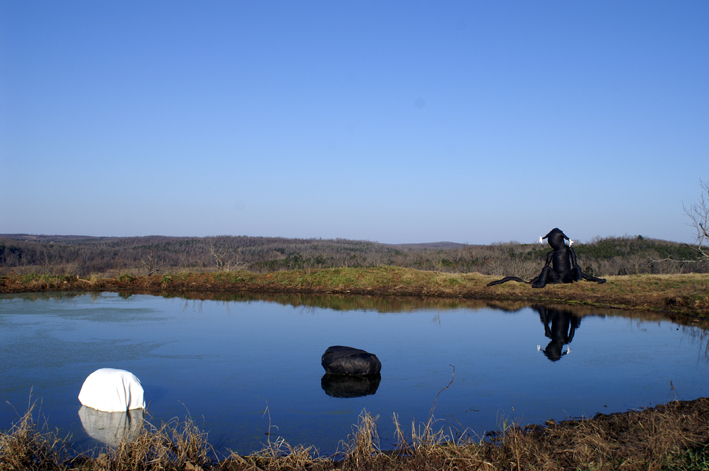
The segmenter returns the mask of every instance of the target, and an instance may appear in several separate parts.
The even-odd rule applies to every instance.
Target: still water
[[[394,442],[393,412],[405,427],[427,420],[438,393],[454,380],[436,401],[433,413],[439,425],[480,436],[512,421],[526,424],[642,408],[677,399],[689,400],[709,395],[709,355],[706,331],[699,327],[679,325],[661,318],[643,318],[619,311],[516,305],[489,306],[476,302],[334,297],[283,296],[270,299],[241,297],[230,300],[190,300],[142,295],[124,297],[111,293],[89,295],[0,295],[0,429],[6,430],[27,410],[29,401],[37,401],[43,423],[72,435],[72,443],[80,450],[111,442],[111,427],[124,429],[140,421],[123,416],[98,417],[79,403],[77,396],[85,378],[98,368],[125,368],[141,379],[147,404],[147,420],[153,423],[190,416],[209,436],[209,441],[221,454],[231,450],[243,453],[259,450],[268,439],[269,419],[272,433],[294,444],[314,445],[321,453],[334,453],[363,409],[378,417],[383,449]],[[330,345],[346,345],[376,353],[382,364],[381,377],[364,384],[329,384],[323,381],[322,354]]]

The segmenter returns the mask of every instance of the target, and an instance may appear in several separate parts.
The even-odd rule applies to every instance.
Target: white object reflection
[[[78,412],[82,425],[87,433],[90,437],[112,447],[117,447],[123,439],[130,440],[134,438],[139,434],[144,422],[144,409],[136,409],[123,412],[104,412],[83,405]]]

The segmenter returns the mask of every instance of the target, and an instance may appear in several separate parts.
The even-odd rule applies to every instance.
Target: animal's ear
[[[543,240],[545,238],[540,236],[539,241],[540,244],[543,244],[544,243]]]
[[[569,240],[569,246],[571,247],[573,245],[574,241],[570,239]]]

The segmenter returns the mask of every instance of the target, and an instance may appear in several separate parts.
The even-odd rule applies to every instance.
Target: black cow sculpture
[[[581,323],[581,318],[569,311],[545,307],[540,305],[531,307],[539,313],[540,320],[544,326],[545,332],[545,336],[551,339],[547,346],[542,350],[540,345],[538,348],[551,361],[559,361],[563,356],[571,352],[570,347],[563,353],[563,347],[571,343],[577,330]]]
[[[530,281],[526,281],[517,277],[509,276],[497,281],[490,282],[487,286],[491,286],[504,283],[508,281],[514,281],[531,284],[533,288],[543,288],[548,284],[571,283],[579,281],[583,279],[599,283],[606,283],[605,279],[598,278],[584,274],[577,263],[575,251],[571,246],[572,241],[567,247],[564,240],[570,240],[560,229],[555,228],[541,239],[547,239],[549,244],[554,249],[547,254],[545,265],[540,275]]]
[[[327,373],[339,375],[372,375],[380,373],[381,368],[381,364],[376,355],[367,352],[363,350],[344,346],[330,346],[322,356],[321,363]]]

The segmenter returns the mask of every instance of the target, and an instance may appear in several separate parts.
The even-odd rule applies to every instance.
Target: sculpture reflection
[[[381,374],[363,375],[343,375],[327,373],[321,378],[321,387],[329,396],[343,398],[350,398],[366,396],[375,394],[379,386],[381,379]]]
[[[570,352],[570,347],[566,352],[562,352],[564,345],[570,344],[573,340],[576,329],[580,326],[581,318],[568,311],[558,309],[548,308],[544,306],[537,305],[532,307],[539,313],[540,319],[545,329],[545,336],[551,339],[547,346],[543,350],[544,355],[551,361],[557,361]]]
[[[112,447],[116,447],[124,440],[130,440],[138,436],[143,426],[144,420],[144,409],[135,409],[124,412],[104,412],[83,405],[78,412],[82,425],[89,436],[94,439]]]

